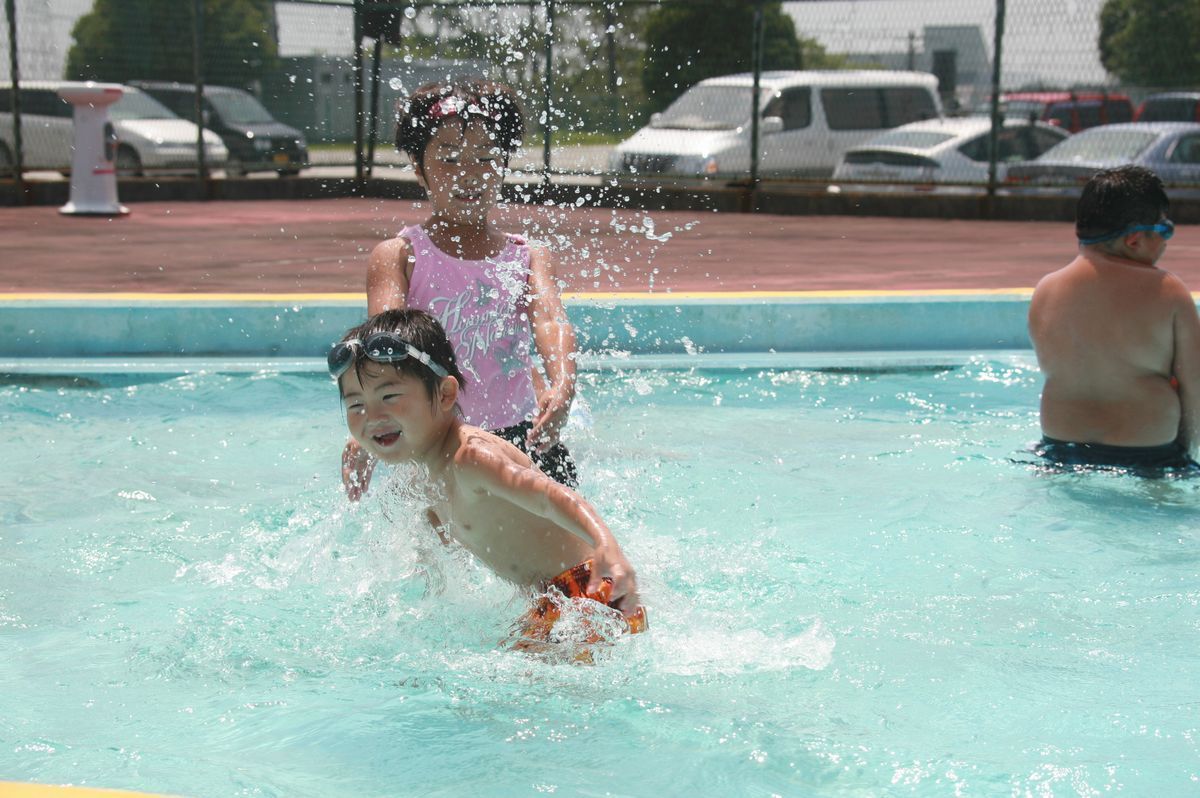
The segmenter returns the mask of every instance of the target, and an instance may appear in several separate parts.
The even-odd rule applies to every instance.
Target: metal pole
[[[14,132],[13,174],[19,203],[25,202],[25,188],[23,178],[23,152],[18,45],[16,13],[15,0],[6,0],[6,11],[8,19],[10,55],[10,70],[12,81],[12,105]]]
[[[988,144],[988,172],[987,195],[989,201],[994,199],[997,185],[998,135],[1003,122],[1000,110],[1000,98],[1002,45],[1005,23],[1006,0],[996,0],[996,10],[994,36],[994,54],[991,93],[991,125]]]
[[[555,6],[555,0],[545,0],[546,23],[545,44],[545,72],[543,77],[544,99],[543,152],[543,186],[549,187],[550,182],[551,154],[552,141],[553,97],[552,65],[553,53],[553,33]]]
[[[763,54],[763,40],[764,16],[762,0],[756,0],[755,5],[752,42],[753,80],[751,111],[750,181],[750,190],[755,191],[759,180],[759,130],[760,126],[759,101]]]
[[[608,2],[605,6],[605,15],[607,46],[608,72],[609,108],[611,130],[618,130],[623,129],[617,123],[616,119],[619,106],[617,63],[615,33],[616,23],[614,2]]]
[[[194,95],[194,117],[197,128],[197,156],[198,160],[197,183],[201,198],[207,196],[207,189],[206,185],[208,174],[204,141],[203,97],[204,87],[203,60],[203,0],[193,0],[193,74],[195,88]]]
[[[355,0],[354,7],[353,33],[354,45],[354,63],[353,67],[355,110],[355,180],[360,183],[364,180],[363,146],[363,129],[364,99],[362,43],[363,38],[362,27],[363,0]]]
[[[369,130],[366,175],[371,176],[373,170],[376,142],[378,131],[378,109],[380,89],[379,85],[380,79],[382,44],[382,38],[376,38],[374,48],[372,70],[372,90],[370,104],[370,126]]]

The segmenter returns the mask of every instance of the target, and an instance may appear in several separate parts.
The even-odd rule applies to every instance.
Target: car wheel
[[[0,177],[11,177],[14,171],[14,159],[6,144],[0,143]]]
[[[278,176],[282,178],[283,177],[293,177],[298,175],[300,171],[299,169],[283,169],[278,171]]]
[[[241,160],[230,156],[225,165],[225,169],[227,176],[232,176],[243,177],[247,175],[248,171]]]
[[[120,145],[117,150],[115,166],[117,175],[121,177],[141,176],[143,172],[140,158],[134,149],[125,145]]]

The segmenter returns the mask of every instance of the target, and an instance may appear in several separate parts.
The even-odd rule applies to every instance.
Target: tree
[[[750,71],[752,67],[752,47],[755,3],[738,0],[696,0],[690,3],[665,5],[657,8],[648,16],[643,34],[646,45],[642,82],[652,106],[658,109],[664,108],[691,86],[703,79],[719,75]],[[763,70],[813,68],[824,64],[805,61],[806,54],[819,62],[825,53],[815,41],[801,42],[796,33],[794,21],[785,13],[779,0],[763,2],[764,24]]]
[[[78,19],[72,31],[74,42],[67,55],[67,79],[124,82],[140,79],[194,82],[192,35],[193,25],[193,3],[182,0],[95,0],[92,10]],[[272,0],[203,0],[203,68],[206,83],[249,87],[276,67],[277,53]]]
[[[1191,87],[1200,82],[1200,0],[1107,0],[1101,10],[1099,48],[1101,61],[1106,70],[1127,84],[1162,88]]]

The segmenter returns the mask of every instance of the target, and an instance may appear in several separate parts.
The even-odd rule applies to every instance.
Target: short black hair
[[[437,319],[423,310],[406,308],[382,311],[361,324],[348,330],[341,339],[342,343],[353,340],[364,341],[372,335],[381,332],[392,332],[426,354],[458,381],[460,390],[465,389],[465,380],[458,366],[453,348],[443,327]],[[436,397],[441,380],[432,370],[420,361],[410,357],[391,364],[378,364],[393,366],[397,372],[418,378],[422,381],[431,399]],[[362,381],[362,369],[366,364],[375,362],[368,357],[365,347],[360,346],[355,349],[354,370]],[[341,382],[339,378],[338,385],[341,393]]]
[[[1141,166],[1128,165],[1117,168],[1101,171],[1092,176],[1084,187],[1077,205],[1076,218],[1076,234],[1079,239],[1090,239],[1114,233],[1139,224],[1152,225],[1158,223],[1169,211],[1169,202],[1162,181],[1153,171]]]
[[[414,91],[399,111],[396,132],[396,147],[407,154],[413,166],[423,167],[424,154],[431,139],[443,125],[454,123],[465,129],[468,122],[480,122],[486,127],[496,146],[507,153],[515,152],[524,136],[524,117],[513,90],[506,85],[477,79],[427,83]]]

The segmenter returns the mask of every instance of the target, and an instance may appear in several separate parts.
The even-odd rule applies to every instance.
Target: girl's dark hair
[[[1154,225],[1169,211],[1169,201],[1162,182],[1153,171],[1140,166],[1128,165],[1099,172],[1092,176],[1085,186],[1078,201],[1076,215],[1076,236],[1081,239],[1093,238],[1117,232],[1138,224]]]
[[[465,390],[465,380],[458,366],[454,351],[443,327],[438,320],[423,310],[402,308],[383,311],[370,318],[366,322],[348,330],[342,338],[342,342],[353,340],[366,341],[371,335],[381,332],[394,333],[426,354],[458,381],[460,390]],[[391,364],[375,364],[384,367],[392,366],[400,373],[418,378],[422,381],[431,399],[436,397],[441,378],[419,360],[410,357]],[[355,358],[353,367],[362,382],[362,368],[369,363],[375,363],[368,356],[364,346],[355,347]]]
[[[408,155],[411,162],[418,167],[423,167],[423,158],[429,142],[441,126],[448,124],[458,124],[464,131],[468,122],[480,122],[487,128],[497,146],[506,153],[512,153],[517,149],[524,135],[524,121],[522,112],[512,89],[502,84],[473,79],[430,83],[417,89],[400,110],[396,131],[396,147]]]

